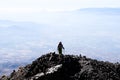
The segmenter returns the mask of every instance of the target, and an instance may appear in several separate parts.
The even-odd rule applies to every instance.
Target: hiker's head
[[[59,43],[60,44],[62,44],[61,40]]]

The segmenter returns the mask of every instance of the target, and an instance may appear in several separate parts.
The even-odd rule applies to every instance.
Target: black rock
[[[99,61],[88,58],[85,56],[82,57],[80,54],[80,56],[70,55],[61,55],[53,53],[49,53],[49,54],[44,55],[32,62],[32,64],[30,64],[24,67],[20,67],[17,72],[14,69],[10,76],[2,76],[0,80],[120,80],[120,65],[119,63],[115,64],[108,62]]]

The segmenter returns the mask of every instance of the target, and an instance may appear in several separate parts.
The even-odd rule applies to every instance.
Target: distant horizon
[[[72,12],[79,11],[94,10],[95,12],[95,10],[100,12],[103,8],[103,11],[105,8],[105,12],[112,10],[114,10],[111,12],[115,13],[113,12],[119,10],[120,12],[120,8],[118,6],[117,8],[113,7],[91,7],[87,8],[78,8],[78,9],[63,11],[65,10],[61,11],[63,10],[59,11],[60,10],[55,11],[53,10],[49,11],[51,10],[47,11],[48,10],[44,11],[46,10],[42,11],[25,13],[23,14],[24,13],[20,13],[18,12],[13,14],[8,12],[10,14],[4,14],[0,13],[1,14],[3,15],[0,15],[0,20],[5,21],[21,22],[31,22],[36,23],[40,23],[42,22],[38,22],[40,21],[38,20],[42,18],[39,16],[43,16],[43,18],[47,16],[48,15],[50,15],[54,13],[56,14],[57,13]],[[40,17],[37,17],[38,16]]]
[[[14,20],[12,19],[16,20],[20,19],[24,20],[24,18],[28,18],[31,17],[35,18],[37,17],[36,14],[44,13],[55,12],[73,11],[75,10],[87,8],[120,8],[120,1],[118,0],[96,0],[98,1],[94,0],[3,0],[5,1],[0,1],[0,19],[4,19],[5,20],[9,19]]]

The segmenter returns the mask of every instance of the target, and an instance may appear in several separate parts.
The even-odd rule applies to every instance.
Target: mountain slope
[[[76,11],[82,12],[91,13],[96,13],[109,15],[109,14],[113,15],[111,14],[117,15],[118,14],[119,16],[120,12],[120,8],[83,8],[85,9],[80,9]]]
[[[120,64],[115,64],[107,62],[99,61],[88,58],[86,58],[86,56],[65,55],[61,55],[61,56],[57,54],[53,53],[49,53],[49,54],[44,55],[32,62],[32,64],[30,64],[24,67],[20,67],[18,70],[19,71],[13,71],[10,76],[2,76],[0,80],[120,80]]]

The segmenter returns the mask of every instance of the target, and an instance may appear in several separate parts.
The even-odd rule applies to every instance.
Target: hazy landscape
[[[57,52],[56,48],[59,41],[62,41],[64,45],[65,49],[64,53],[67,54],[74,54],[78,55],[80,54],[85,55],[88,57],[100,60],[108,61],[113,62],[120,62],[120,33],[120,22],[119,24],[120,18],[120,9],[118,8],[89,8],[85,9],[80,9],[71,11],[57,12],[45,12],[37,14],[35,15],[37,16],[36,21],[32,20],[27,22],[23,21],[24,22],[9,20],[0,20],[0,70],[1,74],[7,73],[12,70],[15,69],[20,66],[30,63],[30,62],[43,54],[50,52]]]

